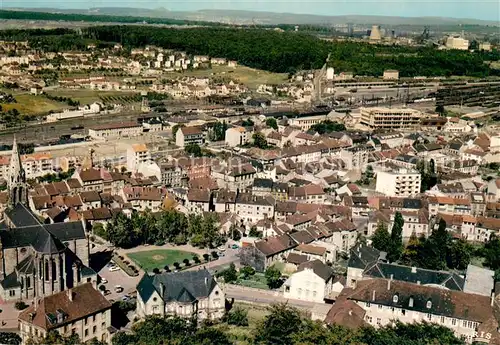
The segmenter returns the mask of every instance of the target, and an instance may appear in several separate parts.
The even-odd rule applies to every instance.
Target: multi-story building
[[[185,147],[193,144],[202,145],[205,141],[205,136],[202,130],[198,127],[193,126],[191,127],[182,127],[178,129],[175,135],[176,137],[176,145],[179,147]]]
[[[417,110],[406,108],[384,108],[376,107],[374,108],[361,108],[361,118],[360,123],[365,125],[373,129],[401,129],[416,128],[420,125],[420,121],[422,117],[422,113]]]
[[[413,172],[401,168],[399,172],[383,171],[377,172],[376,185],[376,191],[392,197],[406,197],[418,195],[420,193],[421,183],[421,175],[417,172]]]
[[[212,275],[206,270],[175,272],[158,274],[151,276],[146,273],[137,286],[137,317],[144,318],[151,315],[175,315],[182,318],[190,319],[194,317],[199,321],[220,319],[225,314],[225,294]]]
[[[498,338],[497,323],[495,318],[492,297],[446,289],[430,285],[422,285],[389,279],[371,279],[358,282],[353,290],[347,290],[339,299],[346,299],[354,302],[365,311],[364,320],[367,324],[377,327],[381,327],[392,324],[395,320],[405,323],[425,322],[434,323],[449,328],[460,338],[465,338],[468,343],[475,341],[488,343],[494,337]]]
[[[340,152],[340,157],[344,163],[347,169],[351,170],[355,169],[356,170],[364,170],[368,164],[369,156],[370,152],[374,151],[374,147],[360,146],[357,146],[349,148],[343,149]]]
[[[450,49],[467,50],[469,49],[469,41],[461,37],[457,36],[451,36],[447,38],[446,43],[446,48]]]
[[[319,303],[324,303],[324,299],[330,295],[332,291],[334,280],[334,276],[333,269],[319,260],[315,260],[300,264],[297,270],[284,284],[284,297],[287,298],[302,300]]]
[[[226,130],[225,139],[226,144],[230,147],[235,147],[240,145],[244,145],[250,142],[252,138],[254,132],[253,127],[244,127],[240,126],[238,127],[230,128]]]
[[[161,176],[161,180],[162,184],[168,187],[177,187],[181,185],[181,181],[183,176],[181,167],[172,162],[160,165]]]
[[[89,137],[96,139],[101,139],[123,137],[130,137],[137,136],[143,133],[143,126],[135,122],[122,122],[124,123],[105,124],[93,127],[89,129]]]
[[[254,224],[260,220],[267,219],[267,218],[272,219],[274,216],[274,199],[270,198],[266,198],[246,193],[241,193],[237,195],[235,203],[235,213],[245,222],[250,224]]]
[[[256,174],[256,169],[252,165],[248,163],[249,164],[239,164],[235,166],[231,166],[221,170],[222,171],[212,171],[212,175],[217,181],[218,185],[222,188],[226,188],[232,191],[242,191],[253,184],[254,179]]]
[[[132,144],[127,150],[127,167],[128,171],[132,172],[136,172],[139,166],[142,164],[151,162],[151,155],[145,144]]]
[[[324,115],[318,115],[308,116],[293,118],[288,120],[289,125],[295,127],[299,127],[303,131],[308,131],[312,126],[320,123],[323,121],[327,120],[327,118],[326,114]]]
[[[399,71],[397,70],[385,70],[383,74],[383,79],[386,80],[398,80],[399,78]]]
[[[106,344],[111,344],[111,335],[109,330],[111,326],[111,303],[89,283],[87,283],[68,290],[34,301],[35,305],[32,305],[23,311],[19,316],[19,330],[22,341],[22,345],[26,345],[32,341],[42,341],[47,336],[48,332],[54,332],[66,337],[76,334],[82,343],[86,343],[94,338]]]

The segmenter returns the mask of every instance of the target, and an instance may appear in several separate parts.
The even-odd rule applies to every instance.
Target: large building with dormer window
[[[499,338],[498,325],[495,315],[496,302],[493,297],[451,290],[445,288],[441,286],[421,285],[389,279],[372,279],[358,282],[353,289],[345,289],[337,300],[338,303],[353,302],[362,309],[363,313],[355,313],[363,319],[364,323],[377,327],[381,327],[391,324],[396,320],[404,323],[425,322],[435,323],[451,329],[457,337],[463,338],[469,343],[475,341],[486,343],[497,344]],[[329,322],[328,315],[325,321]]]

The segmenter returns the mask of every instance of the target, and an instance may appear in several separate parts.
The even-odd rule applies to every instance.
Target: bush
[[[176,269],[179,269],[180,268],[180,264],[178,262],[174,262],[174,264],[173,264]]]
[[[199,257],[197,256],[193,256],[193,261],[197,264],[199,264],[201,262]]]
[[[215,259],[217,259],[219,257],[217,252],[216,251],[212,251],[211,254],[211,256]]]
[[[15,303],[15,308],[18,310],[23,310],[27,308],[28,306],[25,302],[21,301],[19,301]]]
[[[186,266],[190,266],[190,263],[189,258],[188,260],[187,258],[183,260],[183,262],[185,265]]]
[[[209,261],[210,257],[210,255],[205,253],[204,255],[203,253],[203,257],[205,261]]]
[[[164,269],[166,272],[170,272],[170,269],[168,265],[166,265],[165,264]]]
[[[160,273],[160,269],[158,268],[154,268],[153,271],[154,274],[159,274]]]
[[[237,307],[231,311],[225,314],[223,320],[225,322],[230,325],[241,326],[248,326],[248,311],[241,308]]]
[[[245,266],[240,269],[239,273],[242,274],[244,279],[246,279],[250,276],[253,276],[255,273],[255,269],[253,267],[247,266]]]

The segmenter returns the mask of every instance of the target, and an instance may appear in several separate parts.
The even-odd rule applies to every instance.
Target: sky
[[[376,15],[414,17],[426,16],[439,17],[466,18],[489,20],[500,22],[500,0],[361,0],[251,0],[184,0],[180,1],[156,0],[0,0],[4,7],[23,7],[40,8],[44,7],[59,8],[74,8],[85,9],[93,7],[107,7],[164,8],[174,11],[189,11],[205,9],[221,9],[262,11],[325,15]]]

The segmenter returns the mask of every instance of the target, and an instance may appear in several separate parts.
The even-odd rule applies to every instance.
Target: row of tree
[[[246,338],[246,344],[259,345],[395,345],[399,344],[410,345],[444,344],[451,345],[465,345],[464,341],[455,337],[450,329],[435,324],[421,323],[403,324],[397,321],[394,326],[388,326],[377,328],[366,326],[356,330],[340,326],[324,326],[321,322],[313,321],[303,316],[299,310],[285,305],[274,305],[269,308],[267,316],[258,322],[255,328],[251,330]],[[123,345],[136,344],[147,345],[168,344],[201,345],[232,345],[238,343],[229,328],[223,324],[219,325],[204,324],[199,327],[194,319],[190,322],[174,317],[163,318],[155,316],[133,326],[132,333],[118,333],[112,340],[113,345]],[[223,320],[226,324],[242,327],[249,326],[247,312],[239,307],[227,313]]]
[[[189,243],[194,246],[202,248],[214,248],[223,244],[226,240],[224,236],[220,234],[217,215],[213,213],[208,214],[204,216],[191,214],[187,217],[181,213],[173,210],[169,210],[154,214],[148,211],[141,213],[134,212],[130,218],[121,212],[115,215],[105,228],[99,225],[94,226],[93,230],[95,234],[109,241],[118,247],[129,248],[142,244],[162,244],[166,242],[178,245]]]

